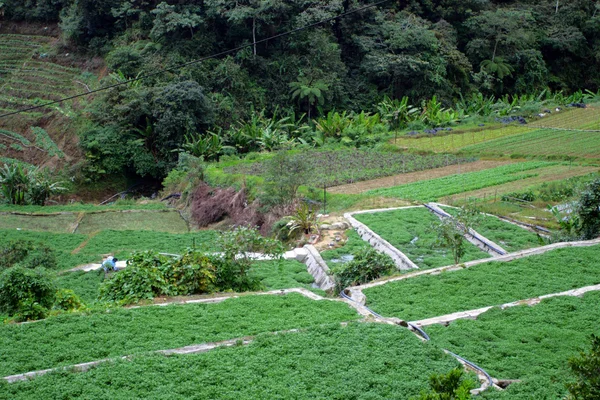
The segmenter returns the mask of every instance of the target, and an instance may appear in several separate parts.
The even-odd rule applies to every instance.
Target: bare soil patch
[[[259,227],[262,234],[269,234],[274,223],[283,217],[291,214],[296,205],[291,205],[284,207],[277,207],[272,209],[266,213],[261,211],[261,204],[256,200],[251,203],[248,203],[246,191],[243,187],[239,192],[232,188],[221,188],[208,186],[204,183],[198,186],[191,199],[191,217],[197,228],[204,228],[210,225],[217,224],[223,221],[230,225],[239,226],[239,225],[248,226]]]
[[[478,171],[488,169],[515,162],[517,160],[505,160],[499,161],[482,160],[474,162],[450,166],[428,170],[402,174],[344,185],[329,188],[328,192],[336,194],[359,194],[370,190],[395,186],[425,180],[438,178],[461,173]]]

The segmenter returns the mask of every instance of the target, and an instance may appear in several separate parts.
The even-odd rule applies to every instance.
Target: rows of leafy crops
[[[100,231],[104,229],[119,230],[143,230],[148,231],[179,233],[188,232],[188,227],[186,223],[177,211],[173,210],[168,212],[147,212],[141,213],[137,212],[127,213],[116,213],[86,214],[81,221],[77,229],[77,233],[90,233]]]
[[[52,39],[47,37],[33,36],[0,35],[0,47],[11,48],[10,52],[0,58],[0,69],[4,73],[0,81],[5,89],[0,99],[0,106],[9,109],[16,109],[23,105],[37,105],[40,99],[54,99],[68,95],[76,89],[73,80],[80,72],[78,69],[64,66],[38,58],[38,54],[45,51]],[[61,88],[49,82],[40,82],[40,75],[51,76],[55,79],[59,79]],[[52,108],[43,107],[45,111],[51,111]],[[4,53],[0,49],[0,54]],[[52,147],[53,151],[57,149]]]
[[[509,252],[512,252],[540,246],[547,244],[544,239],[537,234],[515,225],[501,220],[494,216],[482,214],[479,218],[477,225],[473,227],[477,232],[496,243]],[[454,216],[457,209],[450,207],[442,207],[444,210]]]
[[[440,247],[435,245],[437,235],[432,225],[439,220],[435,215],[423,207],[402,209],[386,212],[368,213],[355,215],[356,219],[365,224],[376,233],[406,255],[421,268],[432,268],[454,264],[454,259],[450,249]],[[468,261],[491,257],[473,244],[466,242],[466,252],[461,261]]]
[[[505,392],[491,391],[482,396],[486,399],[509,399],[513,400],[546,399],[563,399],[567,392],[564,384],[575,381],[575,376],[568,370],[567,359],[578,355],[580,350],[589,346],[589,337],[592,333],[600,336],[600,327],[597,323],[600,319],[600,293],[587,293],[583,298],[565,297],[548,299],[533,307],[521,306],[503,310],[493,309],[479,316],[477,320],[461,320],[451,323],[448,327],[436,326],[429,327],[427,331],[435,343],[461,355],[483,367],[493,376],[500,379],[519,379],[521,382],[511,384]]]
[[[366,150],[348,149],[333,151],[306,151],[291,155],[291,157],[303,161],[308,168],[307,184],[322,187],[323,185],[332,186],[366,180],[403,173],[424,170],[474,161],[474,159],[459,158],[453,155],[419,155],[404,153],[395,153]],[[259,176],[265,173],[268,163],[263,161],[250,164],[240,164],[232,167],[228,167],[224,170],[229,173],[240,173]]]
[[[109,312],[95,313],[89,315],[65,314],[36,323],[20,325],[0,325],[0,372],[2,376],[36,370],[156,350],[166,349],[236,338],[266,332],[308,327],[321,324],[355,320],[360,316],[352,309],[342,302],[310,300],[298,294],[276,296],[245,296],[216,304],[173,305],[162,307],[151,306],[134,309],[114,309]]]
[[[387,188],[371,190],[367,194],[401,198],[411,200],[424,202],[437,200],[442,197],[498,185],[531,177],[536,175],[533,170],[554,165],[551,163],[530,161],[500,166],[487,170],[459,174]]]
[[[28,231],[6,230],[0,230],[0,243],[6,243],[12,240],[26,240],[44,244],[57,252],[57,258],[59,269],[68,269],[84,263],[100,262],[105,254],[112,254],[121,259],[126,259],[132,252],[137,251],[153,250],[168,253],[180,253],[189,247],[195,247],[200,250],[209,251],[218,251],[215,243],[216,237],[216,231],[200,231],[180,234],[164,232],[146,231],[120,231],[106,230],[94,235],[72,234]]]
[[[507,136],[518,134],[530,130],[529,128],[518,125],[512,125],[508,126],[502,125],[498,126],[476,128],[472,128],[463,132],[454,132],[443,135],[437,134],[421,135],[416,137],[407,135],[396,138],[393,143],[400,148],[406,148],[427,151],[444,152],[448,151],[453,152],[467,146],[472,145]]]
[[[47,216],[29,216],[5,214],[6,215],[0,215],[0,224],[3,229],[14,229],[40,231],[64,233],[70,233],[73,231],[77,218],[77,214],[61,214],[45,217]]]
[[[472,154],[498,155],[549,156],[568,156],[590,158],[600,158],[600,132],[588,132],[568,131],[545,129],[535,131],[494,140],[479,144],[465,147],[462,152]]]
[[[114,204],[101,206],[90,204],[77,203],[65,205],[48,205],[44,206],[26,205],[21,206],[17,205],[1,204],[0,207],[0,212],[13,212],[39,214],[61,213],[74,212],[72,213],[85,212],[105,212],[131,210],[165,210],[167,209],[164,203],[133,204],[121,203],[118,202]]]
[[[315,291],[319,290],[312,287],[315,278],[307,272],[306,265],[295,260],[282,260],[280,261],[260,261],[254,262],[250,271],[249,275],[260,280],[265,290],[273,290],[291,288],[305,288]],[[90,305],[98,300],[99,288],[104,279],[104,272],[102,270],[87,272],[80,271],[64,273],[57,277],[57,286],[64,289],[71,289],[85,302],[83,303]]]
[[[582,248],[565,248],[508,262],[491,262],[452,272],[444,272],[438,275],[422,276],[394,282],[365,290],[368,305],[383,316],[394,316],[409,320],[415,320],[444,315],[460,311],[496,305],[591,285],[600,284],[600,265],[591,261],[600,258],[600,246]]]
[[[103,271],[93,271],[89,272],[79,271],[74,272],[67,272],[57,276],[56,282],[56,286],[62,289],[69,289],[74,291],[86,305],[90,305],[98,300],[99,292],[99,288],[101,284],[105,279]]]
[[[600,108],[589,106],[585,108],[578,108],[572,109],[567,112],[554,113],[531,123],[530,125],[536,127],[545,127],[569,129],[587,129],[591,126],[597,126],[600,122]]]
[[[156,355],[135,357],[130,361],[123,361],[102,365],[84,374],[74,374],[67,372],[46,375],[31,381],[6,385],[0,392],[1,399],[50,398],[69,398],[80,397],[90,399],[111,398],[198,399],[407,399],[415,397],[428,388],[428,377],[432,374],[445,373],[458,366],[456,361],[431,344],[423,343],[406,329],[382,324],[351,324],[345,327],[330,325],[293,333],[260,336],[255,342],[243,347],[223,348],[201,354],[166,357]]]

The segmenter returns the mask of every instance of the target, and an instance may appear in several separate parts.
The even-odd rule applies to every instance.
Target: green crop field
[[[68,272],[63,273],[57,276],[55,283],[58,288],[65,289],[69,289],[74,291],[87,306],[91,305],[98,300],[100,286],[104,279],[104,270],[86,272],[82,271]]]
[[[462,152],[469,154],[488,155],[496,156],[501,155],[532,156],[539,156],[560,157],[569,156],[579,158],[600,158],[600,132],[565,131],[549,129],[542,129],[534,131],[502,138],[463,148]]]
[[[141,307],[136,309],[115,309],[90,315],[68,314],[50,318],[41,322],[21,325],[0,325],[0,375],[5,376],[13,374],[127,355],[236,338],[261,333],[313,326],[322,324],[355,320],[360,316],[346,304],[339,302],[311,300],[297,294],[278,296],[245,296],[215,304],[197,304]]]
[[[346,231],[347,240],[344,245],[336,249],[326,250],[320,253],[322,257],[326,262],[340,262],[342,257],[345,256],[351,255],[363,249],[372,247],[366,242],[362,239],[354,229]]]
[[[439,152],[463,152],[476,155],[480,150],[484,155],[489,148],[498,151],[502,151],[502,144],[523,141],[523,138],[528,138],[545,135],[539,129],[544,128],[592,130],[600,130],[600,107],[589,107],[584,109],[575,108],[556,113],[526,125],[512,125],[494,124],[483,127],[479,127],[464,129],[457,127],[455,132],[434,135],[424,134],[413,136],[404,135],[393,140],[393,144],[401,148]],[[559,132],[555,132],[564,140],[563,144],[573,139],[567,135],[561,136]],[[517,151],[506,151],[498,154],[531,154]],[[534,155],[555,155],[553,152],[545,153],[538,150]],[[594,148],[591,154],[598,150],[598,142],[593,140]],[[558,150],[557,155],[563,155],[559,148],[554,150]],[[536,150],[534,145],[531,150]]]
[[[59,269],[69,269],[85,263],[99,263],[106,254],[114,254],[117,258],[126,259],[134,251],[154,250],[159,252],[174,253],[178,254],[184,251],[189,247],[195,247],[200,250],[207,251],[218,251],[215,244],[216,232],[209,230],[178,234],[165,232],[143,231],[118,231],[106,230],[94,235],[72,234],[65,234],[45,232],[6,230],[0,230],[0,244],[7,243],[12,240],[27,240],[45,245],[56,251]]]
[[[33,231],[42,231],[62,233],[71,233],[74,229],[77,218],[77,214],[59,214],[51,216],[31,216],[4,214],[0,213],[0,229],[15,229]]]
[[[325,293],[312,287],[315,278],[307,272],[306,264],[293,260],[274,260],[272,261],[259,261],[253,262],[252,267],[249,272],[250,276],[255,277],[260,280],[263,286],[264,290],[272,290],[292,288],[305,288],[323,294]],[[104,273],[101,269],[100,271],[82,272],[84,271],[67,272],[58,276],[56,284],[60,288],[73,290],[88,306],[98,301],[99,288],[104,279]]]
[[[589,130],[600,129],[600,107],[587,105],[589,106],[585,108],[577,108],[571,109],[557,113],[553,113],[550,115],[532,122],[528,125],[531,127],[538,128],[542,127],[551,128],[574,129]]]
[[[532,256],[508,262],[493,262],[477,265],[470,268],[451,272],[443,272],[438,275],[426,275],[394,282],[365,290],[368,305],[381,315],[397,317],[408,320],[416,320],[439,316],[461,311],[496,305],[591,285],[600,284],[600,264],[592,261],[600,258],[600,245],[586,248],[567,248],[554,250],[540,255]]]
[[[97,212],[101,213],[105,212],[131,210],[168,210],[164,203],[154,202],[143,204],[130,204],[126,202],[124,203],[118,201],[113,204],[100,206],[93,204],[87,204],[77,203],[65,205],[48,205],[44,206],[26,205],[21,206],[5,204],[0,204],[0,212],[15,212],[31,214],[75,213],[76,212]]]
[[[179,233],[188,232],[188,226],[176,210],[167,212],[118,212],[95,214],[86,214],[81,221],[76,232],[86,234],[100,231],[105,229],[118,230],[125,230],[148,231]]]
[[[450,132],[447,134],[434,135],[422,134],[418,136],[413,136],[403,135],[390,142],[401,148],[439,152],[455,152],[467,146],[484,142],[495,139],[518,134],[531,130],[530,128],[525,127],[518,125],[493,125],[488,127],[474,128],[463,130],[456,128],[458,132]]]
[[[486,170],[453,175],[435,179],[425,180],[394,187],[372,190],[366,194],[390,197],[394,197],[421,202],[434,201],[443,197],[465,192],[494,186],[535,176],[537,171],[534,170],[554,165],[548,162],[530,161],[506,165]]]
[[[513,383],[503,392],[491,391],[483,395],[483,399],[505,399],[518,400],[541,399],[564,399],[567,393],[565,383],[575,382],[575,377],[570,371],[567,364],[567,359],[579,355],[580,349],[588,349],[590,345],[589,337],[592,333],[600,336],[600,306],[600,293],[586,293],[582,298],[572,297],[564,297],[548,299],[533,307],[524,306],[514,307],[503,310],[493,309],[479,316],[477,320],[457,320],[447,327],[435,326],[428,327],[427,331],[435,343],[457,353],[484,368],[494,377],[500,379],[518,379],[522,382]]]
[[[331,151],[320,151],[314,150],[299,152],[294,152],[289,156],[296,160],[303,161],[309,170],[306,184],[320,187],[324,185],[333,186],[361,181],[403,173],[426,170],[450,165],[467,163],[476,160],[472,158],[462,158],[452,155],[420,155],[405,153],[397,153],[355,149]],[[245,174],[263,176],[267,169],[267,161],[250,163],[242,162],[230,167],[225,167],[224,172],[235,174]]]
[[[202,354],[178,356],[139,356],[130,361],[121,361],[100,366],[84,374],[61,373],[45,375],[34,380],[4,386],[0,394],[3,399],[82,397],[89,399],[111,398],[196,399],[410,399],[428,388],[428,377],[435,373],[445,373],[459,364],[436,347],[422,342],[406,329],[382,324],[351,324],[346,327],[335,325],[320,327],[301,332],[261,336],[248,346],[219,349]]]
[[[501,220],[493,216],[482,214],[479,219],[478,223],[474,228],[477,232],[501,246],[509,252],[513,252],[525,249],[542,246],[547,243],[539,235],[515,225]],[[457,209],[450,207],[441,207],[447,212],[452,215],[456,215]]]
[[[439,221],[438,217],[423,207],[382,212],[361,214],[353,216],[358,220],[366,225],[376,233],[406,255],[421,268],[432,268],[454,264],[454,259],[451,250],[433,245],[437,237],[432,227],[435,222]],[[490,257],[489,255],[467,241],[465,254],[462,261],[468,261]]]

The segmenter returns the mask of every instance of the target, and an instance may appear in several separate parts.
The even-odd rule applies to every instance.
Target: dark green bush
[[[73,290],[67,289],[59,289],[56,293],[55,298],[54,309],[59,310],[70,312],[73,311],[77,311],[85,307],[79,296],[77,296]]]
[[[471,399],[470,389],[476,388],[475,382],[469,379],[465,379],[465,371],[458,367],[453,369],[446,374],[433,375],[429,377],[429,382],[431,389],[430,393],[422,393],[418,399],[419,400],[466,400]]]
[[[42,267],[50,269],[54,269],[57,265],[57,261],[53,250],[40,244],[35,244],[29,241],[19,240],[17,241],[12,241],[0,248],[0,271],[18,265],[27,268],[33,269],[38,267]]]
[[[100,288],[100,298],[104,300],[113,301],[135,302],[145,299],[151,299],[155,296],[168,292],[168,286],[165,280],[162,268],[167,262],[167,258],[156,253],[149,252],[142,252],[134,253],[128,263],[128,267],[116,273],[108,280],[103,283]]]
[[[531,191],[527,191],[525,192],[520,193],[518,192],[508,193],[502,196],[502,201],[506,201],[510,202],[515,200],[520,200],[528,202],[532,202],[536,200],[536,195]]]
[[[0,309],[12,316],[16,316],[17,320],[23,321],[44,318],[47,312],[52,306],[55,300],[55,296],[56,288],[50,275],[43,268],[29,269],[19,266],[7,269],[0,275]]]
[[[570,368],[577,378],[577,382],[566,384],[570,394],[568,400],[591,400],[600,398],[600,337],[593,335],[591,337],[592,346],[589,353],[581,351],[579,356],[569,359],[568,363]]]
[[[387,255],[371,248],[364,248],[355,253],[352,261],[343,264],[332,269],[336,284],[336,291],[338,293],[347,287],[369,282],[395,270],[395,265],[392,259]]]
[[[181,257],[176,259],[166,257],[150,251],[134,253],[128,263],[128,267],[116,273],[100,287],[100,297],[105,300],[112,301],[121,301],[127,303],[137,302],[144,299],[150,299],[162,295],[171,296],[207,293],[214,291],[215,287],[215,267],[212,260],[204,254],[190,250]]]

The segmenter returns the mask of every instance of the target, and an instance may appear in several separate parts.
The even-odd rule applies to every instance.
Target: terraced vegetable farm
[[[595,159],[600,158],[600,132],[570,131],[564,131],[552,129],[542,129],[498,139],[488,141],[471,146],[464,147],[461,151],[468,154],[473,153],[484,155],[516,155],[521,157],[526,156],[565,157],[566,156],[581,158],[591,158]]]
[[[474,228],[480,234],[496,243],[509,252],[513,252],[517,251],[541,246],[546,244],[546,239],[542,237],[538,234],[500,219],[495,216],[483,214],[479,218],[479,220]],[[452,215],[456,215],[457,209],[455,208],[441,206],[442,209]]]
[[[593,285],[600,284],[600,265],[589,260],[596,260],[600,255],[600,246],[594,246],[587,248],[565,248],[506,262],[489,262],[456,271],[443,272],[438,275],[425,275],[397,281],[364,290],[369,306],[380,314],[410,320],[419,320],[488,306],[492,306]]]
[[[402,252],[417,265],[422,268],[434,268],[453,264],[453,257],[449,249],[444,249],[434,245],[437,236],[433,227],[433,223],[440,220],[424,207],[413,208],[401,209],[387,212],[367,213],[354,215],[355,218],[366,225],[385,240]],[[463,261],[470,261],[490,257],[488,254],[468,242]]]
[[[64,98],[84,88],[88,79],[82,76],[81,70],[56,63],[58,56],[49,55],[56,38],[45,36],[10,34],[0,34],[0,85],[2,89],[0,96],[0,113],[8,113],[31,106],[37,106],[45,102]],[[0,144],[6,147],[4,152],[20,160],[35,160],[51,158],[56,156],[60,158],[71,157],[65,151],[73,154],[75,150],[72,145],[64,141],[67,122],[61,122],[54,127],[52,121],[60,119],[71,112],[72,103],[66,102],[59,105],[49,106],[3,118],[0,122]],[[40,127],[49,126],[50,133]]]
[[[554,163],[538,161],[530,161],[500,166],[492,169],[462,174],[458,174],[430,180],[426,180],[394,187],[371,190],[366,194],[388,197],[394,197],[422,202],[434,201],[443,197],[489,187],[533,177],[538,174],[538,169],[554,165]]]
[[[359,397],[401,399],[412,398],[427,388],[428,376],[434,373],[444,373],[460,364],[436,347],[423,343],[407,330],[380,324],[351,324],[346,327],[335,325],[316,327],[299,332],[260,336],[250,345],[216,350],[202,354],[177,355],[166,358],[161,355],[139,355],[128,361],[122,360],[99,366],[85,374],[77,375],[67,372],[45,375],[34,380],[16,383],[3,387],[0,398],[7,399],[29,398],[41,395],[50,397],[61,396],[72,396],[124,398],[220,398],[224,399],[277,398],[354,398]]]
[[[356,320],[359,315],[345,304],[329,301],[314,301],[297,294],[279,296],[246,296],[216,304],[198,304],[145,307],[134,309],[116,309],[109,313],[93,313],[89,315],[65,315],[40,323],[21,325],[0,325],[2,333],[0,341],[0,374],[4,376],[36,370],[68,365],[131,354],[182,347],[192,344],[206,343],[276,331],[303,328],[322,324]]]
[[[504,310],[493,309],[481,315],[475,320],[457,320],[447,327],[439,326],[431,326],[427,330],[435,343],[461,355],[480,365],[485,365],[489,373],[500,379],[518,379],[519,383],[513,383],[504,391],[490,391],[483,394],[484,399],[560,399],[566,396],[566,383],[573,382],[573,377],[567,366],[566,360],[578,354],[592,333],[598,335],[598,322],[600,318],[600,293],[586,293],[583,297],[560,297],[548,299],[533,307],[525,306],[512,307]]]
[[[600,400],[597,364],[584,376],[572,361],[600,335],[600,71],[594,59],[598,7],[590,2],[472,1],[477,7],[451,7],[444,1],[401,4],[361,1],[279,2],[162,2],[130,1],[0,0],[0,399],[384,399],[417,400],[517,399],[580,400],[569,383],[586,381],[595,392],[585,400]],[[248,10],[261,14],[249,28]],[[577,47],[575,59],[560,43]]]

